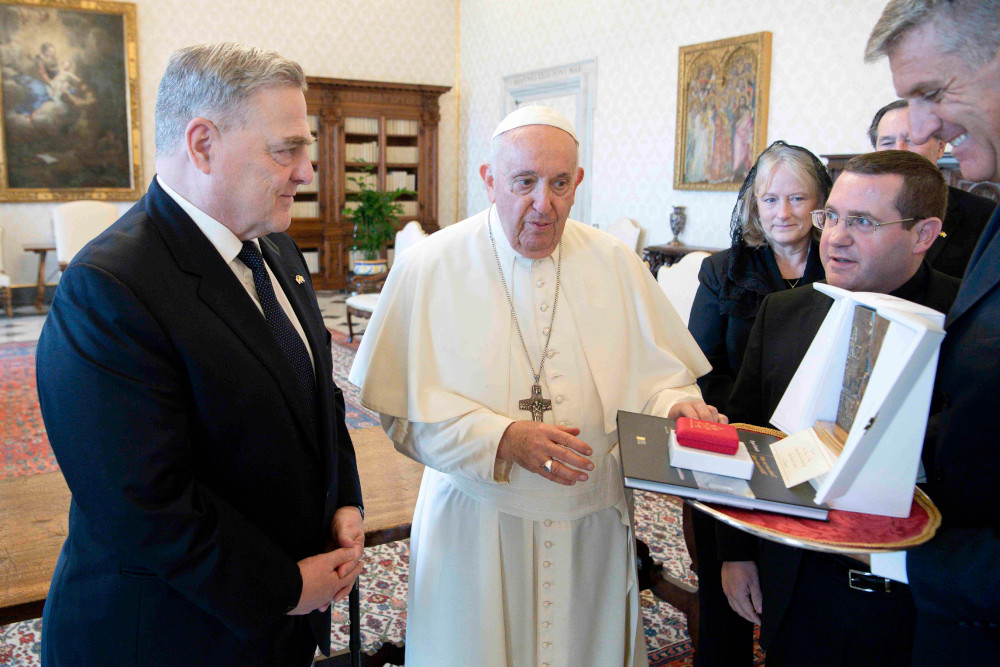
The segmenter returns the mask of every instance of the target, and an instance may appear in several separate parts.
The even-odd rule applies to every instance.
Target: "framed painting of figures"
[[[712,42],[680,47],[674,178],[674,188],[693,190],[738,190],[757,156],[766,146],[767,115],[771,48],[771,32],[762,32]]]
[[[61,201],[82,199],[135,200],[142,195],[136,20],[135,4],[95,0],[0,0],[0,197],[0,201]]]

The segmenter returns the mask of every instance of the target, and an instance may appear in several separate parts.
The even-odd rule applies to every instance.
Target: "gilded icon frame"
[[[772,33],[767,31],[720,40],[680,47],[674,177],[674,190],[738,190],[756,158],[766,147]]]

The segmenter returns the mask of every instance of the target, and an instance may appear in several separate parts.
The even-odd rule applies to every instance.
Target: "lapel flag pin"
[[[304,278],[300,275],[296,275],[295,278],[296,283],[300,285],[304,283]]]

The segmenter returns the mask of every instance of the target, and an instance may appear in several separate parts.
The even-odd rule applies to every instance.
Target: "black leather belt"
[[[882,593],[891,593],[893,590],[893,581],[889,579],[877,576],[869,572],[864,572],[859,570],[851,569],[848,572],[848,584],[851,589],[865,592]]]

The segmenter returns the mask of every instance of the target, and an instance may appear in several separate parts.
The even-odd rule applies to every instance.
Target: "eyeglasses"
[[[826,210],[815,210],[811,212],[813,224],[817,229],[823,230],[828,227],[834,229],[842,217],[848,230],[855,229],[861,233],[867,235],[874,234],[879,227],[888,225],[909,222],[917,219],[911,218],[887,222],[874,222],[863,216],[842,216],[832,211]]]

